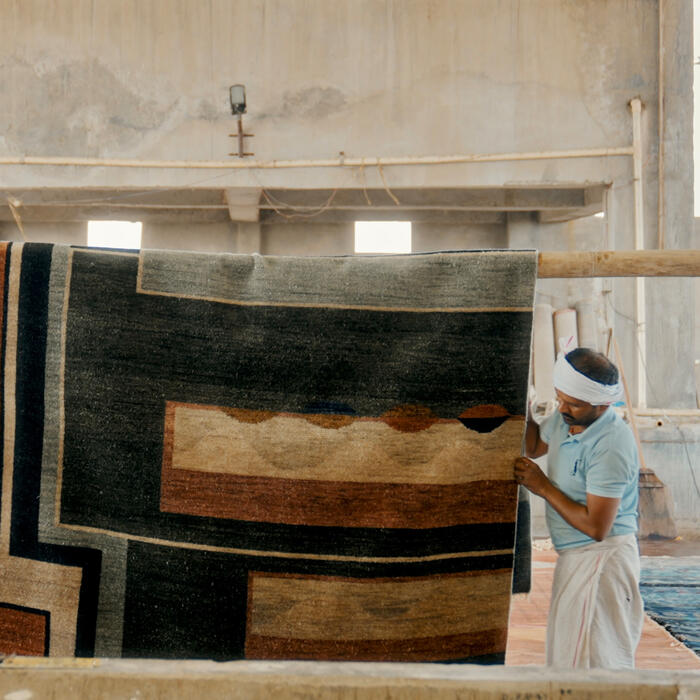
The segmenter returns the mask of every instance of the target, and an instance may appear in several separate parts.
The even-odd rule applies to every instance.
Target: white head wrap
[[[603,384],[589,378],[575,369],[562,353],[560,354],[554,366],[553,378],[555,388],[567,395],[594,405],[610,405],[621,399],[623,394],[620,382],[612,385]]]

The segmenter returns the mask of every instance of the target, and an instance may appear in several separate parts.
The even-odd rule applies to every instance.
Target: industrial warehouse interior
[[[0,503],[0,692],[10,700],[50,697],[372,698],[694,696],[700,694],[700,211],[694,82],[700,60],[700,2],[676,0],[0,0],[0,273],[2,277],[2,499]],[[553,484],[556,453],[529,450],[529,433],[566,420],[567,395],[622,423],[639,462],[635,527],[644,615],[633,668],[590,664],[561,668],[551,661],[546,622],[563,552],[552,529],[551,510],[589,537],[512,465],[521,455]],[[590,348],[615,363],[617,394],[607,403],[561,391],[561,363],[573,348]],[[591,436],[597,419],[572,424]]]

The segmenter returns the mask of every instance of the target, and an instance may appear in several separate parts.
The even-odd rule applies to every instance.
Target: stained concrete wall
[[[0,87],[6,98],[1,151],[29,155],[136,156],[143,158],[220,159],[230,152],[228,86],[235,82],[246,83],[249,107],[246,125],[256,136],[252,142],[257,158],[327,158],[342,150],[348,155],[504,152],[596,147],[628,144],[631,136],[627,101],[638,94],[651,107],[656,93],[656,3],[645,0],[614,2],[595,0],[431,0],[355,0],[328,3],[324,0],[178,0],[143,0],[121,3],[86,0],[2,0]],[[531,179],[557,182],[572,172],[600,173],[608,169],[605,163],[543,163],[517,168]],[[512,168],[509,163],[488,169],[499,182],[511,178]],[[104,177],[121,181],[123,173],[108,172]]]
[[[258,159],[312,159],[338,156],[407,156],[417,154],[500,153],[627,146],[632,139],[629,99],[639,96],[644,103],[645,245],[653,247],[657,238],[659,146],[663,145],[665,174],[662,225],[669,248],[692,246],[691,93],[692,67],[692,9],[689,0],[665,0],[664,43],[665,120],[661,131],[657,120],[659,4],[651,0],[342,0],[334,3],[323,0],[142,0],[116,3],[87,0],[0,0],[0,93],[0,155],[126,157],[144,159],[225,160],[231,149],[232,120],[227,103],[227,87],[236,81],[246,84],[249,105],[244,127],[256,135],[248,144]],[[384,178],[390,186],[472,187],[520,184],[609,183],[610,244],[619,249],[633,248],[632,162],[628,156],[384,168]],[[91,168],[0,166],[0,188],[76,186],[161,187],[215,183],[228,187],[383,187],[382,177],[375,167],[221,172],[180,169]],[[650,282],[647,299],[649,363],[665,380],[655,405],[694,406],[692,368],[693,289],[689,280]],[[615,281],[612,288],[622,315],[633,316],[634,285],[629,281]],[[630,366],[630,384],[636,386],[634,334],[624,327],[617,333]],[[270,251],[305,248],[278,231],[267,240]],[[314,237],[307,250],[318,252],[326,245]],[[177,238],[164,232],[157,239]],[[665,350],[674,347],[673,362]]]

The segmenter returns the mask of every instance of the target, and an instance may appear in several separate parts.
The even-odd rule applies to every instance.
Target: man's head
[[[617,367],[603,354],[595,351],[589,348],[581,347],[573,350],[566,354],[565,359],[580,373],[596,382],[605,385],[616,385],[619,380],[619,373]]]
[[[558,359],[555,366],[554,381],[556,394],[559,401],[559,410],[563,419],[568,425],[586,427],[592,423],[620,396],[619,373],[615,365],[602,354],[587,348],[578,348]]]
[[[564,422],[571,426],[580,426],[584,428],[590,425],[607,410],[607,406],[595,406],[587,402],[575,398],[555,389],[558,403],[558,409],[562,416]]]

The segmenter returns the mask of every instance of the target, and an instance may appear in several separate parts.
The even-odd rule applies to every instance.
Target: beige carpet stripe
[[[249,631],[256,635],[297,639],[349,640],[358,638],[365,639],[398,639],[470,633],[492,628],[493,621],[507,618],[510,599],[511,571],[507,570],[479,575],[451,575],[420,579],[381,580],[361,579],[348,580],[313,577],[280,576],[252,573],[249,578]],[[465,601],[465,605],[454,605],[459,600]]]
[[[399,432],[379,419],[358,419],[340,428],[326,428],[309,421],[311,417],[298,414],[280,414],[258,423],[241,421],[217,407],[169,402],[166,407],[165,444],[165,468],[169,468],[243,476],[328,481],[422,484],[462,484],[474,481],[513,479],[512,462],[518,455],[513,448],[522,439],[523,421],[511,418],[490,433],[479,433],[466,429],[458,420],[440,421],[419,432]]]
[[[136,288],[137,293],[148,295],[196,300],[242,306],[286,307],[293,308],[313,308],[388,312],[425,313],[496,313],[500,312],[515,313],[532,313],[532,307],[403,307],[368,305],[357,305],[330,303],[275,302],[269,301],[246,301],[232,300],[221,297],[211,297],[192,294],[156,291]]]
[[[77,618],[82,572],[80,568],[25,559],[3,556],[0,561],[3,576],[2,585],[2,602],[50,611],[50,656],[73,656],[75,652]]]
[[[66,524],[59,524],[59,527],[70,530],[103,534],[131,541],[135,541],[160,546],[243,555],[247,556],[270,557],[286,559],[304,559],[326,561],[341,561],[367,563],[408,563],[437,561],[453,559],[507,555],[513,555],[513,548],[506,549],[451,552],[439,554],[422,556],[395,557],[339,555],[267,550],[262,550],[216,546],[143,536],[106,529],[86,526]]]
[[[13,243],[11,250],[11,255],[9,276],[5,344],[4,393],[4,411],[2,499],[0,514],[0,553],[9,554],[12,502],[12,492],[14,461],[15,428],[16,424],[15,403],[17,349],[17,336],[19,288],[22,250],[23,244]]]

